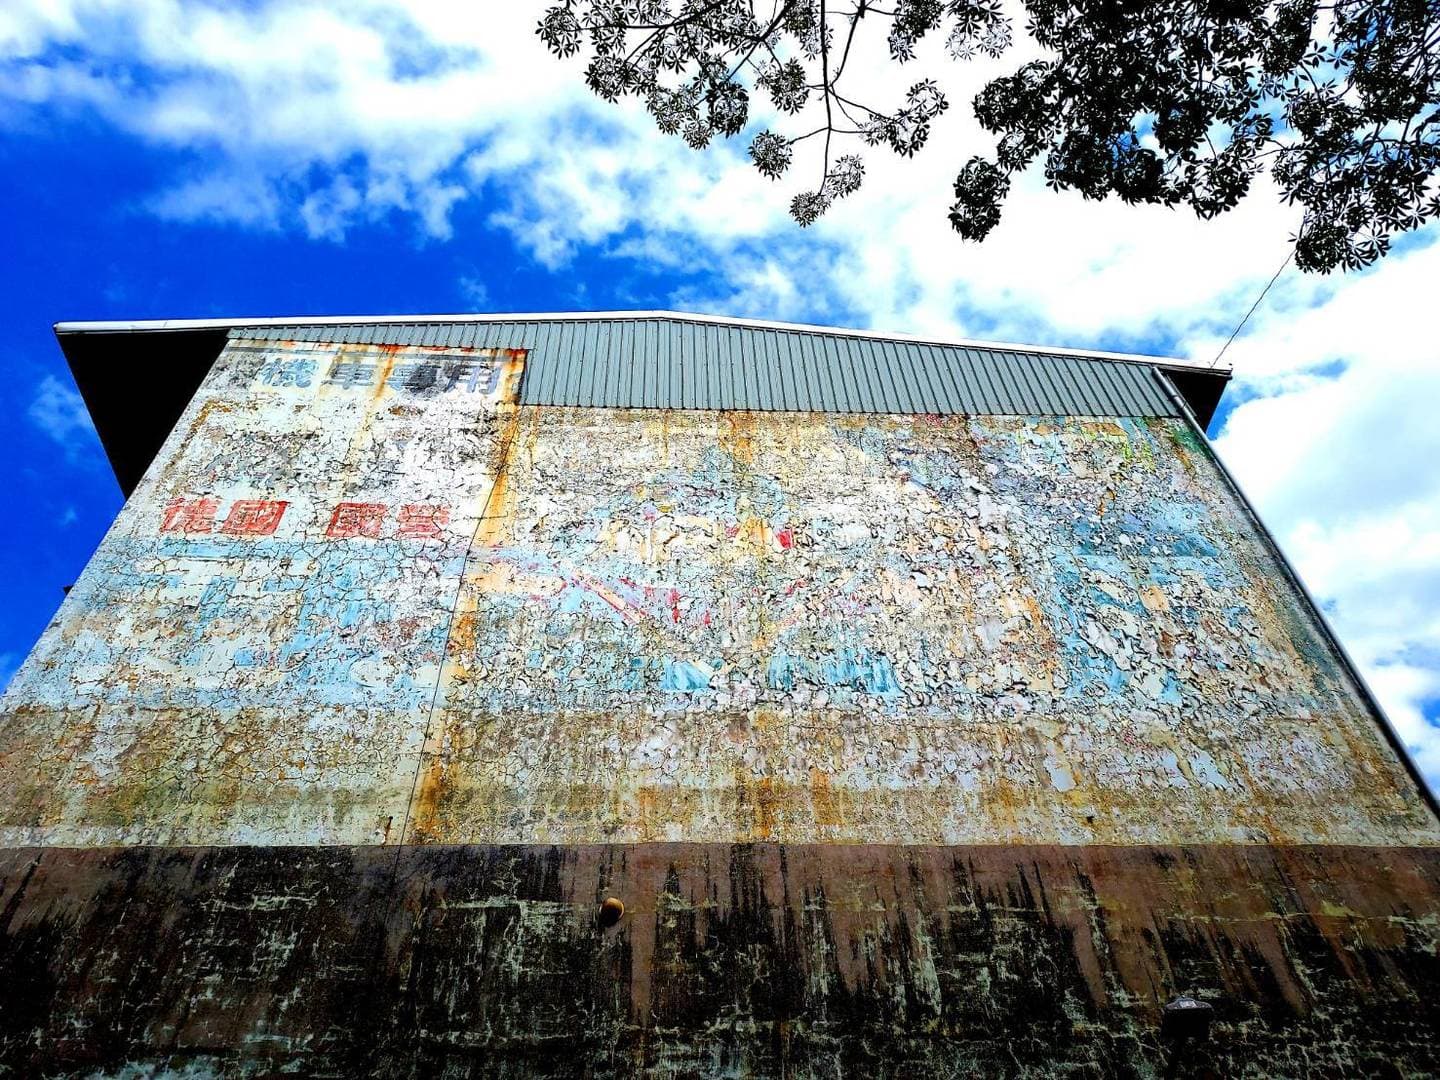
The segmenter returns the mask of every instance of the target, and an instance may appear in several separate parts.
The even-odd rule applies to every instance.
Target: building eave
[[[726,316],[670,310],[629,310],[507,313],[405,314],[340,316],[230,317],[225,318],[56,322],[54,329],[56,335],[237,329],[252,327],[425,324],[432,323],[535,322],[660,319],[900,342],[1112,360],[1202,371],[1218,376],[1229,376],[1232,369],[1181,357],[1052,346],[1028,343],[904,333]]]

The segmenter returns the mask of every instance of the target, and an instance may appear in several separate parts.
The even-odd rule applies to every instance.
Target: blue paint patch
[[[710,671],[690,661],[675,661],[666,659],[661,681],[661,689],[673,692],[690,692],[709,688],[712,675]]]
[[[797,682],[838,689],[842,688],[893,699],[902,692],[892,664],[886,656],[845,648],[812,661],[778,652],[771,657],[766,667],[766,684],[770,689],[793,690]]]
[[[1121,669],[1108,657],[1100,657],[1100,666],[1108,668],[1105,680],[1105,684],[1112,694],[1118,695],[1128,685],[1130,678],[1127,672]]]

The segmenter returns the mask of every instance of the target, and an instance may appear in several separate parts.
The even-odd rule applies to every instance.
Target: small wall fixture
[[[1165,1005],[1162,1012],[1161,1035],[1166,1038],[1177,1041],[1195,1040],[1202,1041],[1208,1039],[1214,1010],[1212,1005],[1186,995],[1179,995]]]
[[[600,905],[598,920],[601,926],[607,928],[616,925],[624,914],[625,907],[622,901],[614,897],[607,897]]]

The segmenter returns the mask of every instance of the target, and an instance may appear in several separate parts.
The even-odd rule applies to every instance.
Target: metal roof
[[[55,329],[124,491],[134,487],[227,339],[282,340],[528,350],[519,399],[529,405],[822,412],[1127,417],[1174,417],[1188,407],[1206,425],[1231,373],[1178,359],[984,342],[951,342],[901,335],[680,313],[647,311],[500,315],[244,318],[138,322],[59,323]],[[137,393],[137,367],[149,374],[144,395]]]
[[[1151,365],[1172,363],[1155,358],[1111,359],[1003,346],[953,345],[858,334],[656,315],[556,320],[527,317],[482,322],[368,323],[231,327],[230,336],[251,339],[486,348],[523,348],[529,352],[520,394],[521,404],[593,407],[871,413],[1175,416],[1178,409],[1155,379]]]
[[[922,335],[664,310],[630,310],[626,311],[580,311],[537,313],[475,313],[321,316],[317,315],[144,320],[64,321],[55,323],[55,332],[62,337],[70,334],[165,331],[228,330],[233,328],[318,327],[394,325],[419,326],[434,323],[609,321],[658,319],[755,328],[817,332],[830,335],[1075,356],[1188,367],[1212,374],[1229,375],[1232,369],[1185,358],[928,335]]]

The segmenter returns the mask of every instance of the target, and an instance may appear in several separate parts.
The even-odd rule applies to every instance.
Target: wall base
[[[29,849],[0,853],[0,1075],[340,1075],[1153,1076],[1422,1075],[1440,1072],[1440,849],[1329,847],[930,847],[650,844],[629,846]],[[1159,1038],[1159,1006],[1182,991],[1214,1004],[1212,1039],[1174,1054]],[[617,927],[600,927],[599,900],[614,895],[627,906]]]

